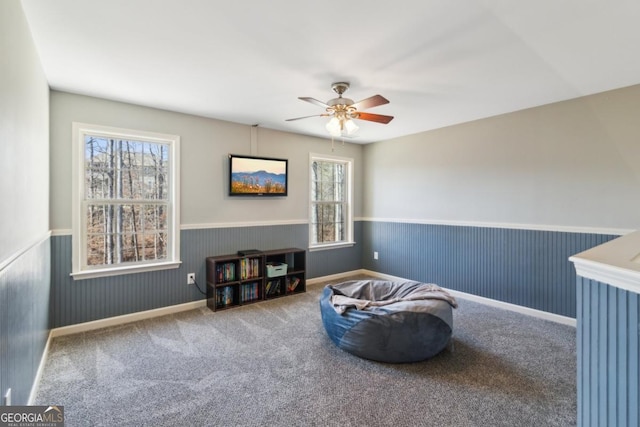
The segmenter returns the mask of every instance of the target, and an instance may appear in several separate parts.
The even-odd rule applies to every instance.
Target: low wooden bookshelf
[[[214,311],[232,308],[260,301],[306,292],[305,270],[306,266],[306,250],[295,248],[287,248],[242,255],[236,254],[206,257],[207,294],[207,306]]]

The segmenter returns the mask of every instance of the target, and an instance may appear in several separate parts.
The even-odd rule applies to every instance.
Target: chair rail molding
[[[570,257],[569,260],[574,263],[577,275],[613,286],[640,294],[640,231],[636,231]]]

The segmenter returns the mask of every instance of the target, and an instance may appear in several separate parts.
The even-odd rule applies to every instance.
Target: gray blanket
[[[378,307],[385,306],[401,302],[431,299],[442,300],[450,304],[453,308],[457,308],[457,303],[454,297],[445,290],[434,284],[429,284],[417,282],[404,282],[400,283],[396,282],[378,281],[352,281],[341,284],[340,289],[333,289],[334,293],[331,298],[331,304],[337,313],[342,314],[349,308],[355,308],[359,310],[364,310],[370,307]]]

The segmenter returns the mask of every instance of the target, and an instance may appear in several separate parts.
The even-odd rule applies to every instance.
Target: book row
[[[259,283],[255,282],[241,285],[240,290],[241,294],[240,297],[242,302],[252,301],[260,298],[259,291]]]
[[[233,304],[233,287],[225,287],[223,288],[216,289],[216,306],[220,307],[224,307],[229,306]]]
[[[268,281],[265,286],[265,294],[267,297],[280,295],[284,291],[283,284],[286,288],[287,292],[293,292],[300,282],[300,278],[295,277],[290,278],[273,280]],[[241,303],[248,302],[261,299],[260,292],[260,282],[254,282],[240,285],[240,293],[239,297]],[[234,286],[226,286],[216,289],[216,306],[222,308],[227,306],[234,305]]]
[[[283,281],[283,279],[277,279],[275,280],[270,280],[266,283],[265,288],[265,292],[266,296],[280,295],[281,291],[281,284]],[[284,284],[286,288],[287,292],[294,292],[300,282],[300,278],[296,277],[285,277],[284,280]]]
[[[260,299],[260,286],[258,282],[251,283],[240,285],[240,302],[247,302]],[[220,288],[216,289],[216,305],[219,307],[225,307],[233,304],[234,298],[234,288],[230,286]]]
[[[240,276],[241,280],[259,277],[261,276],[260,263],[260,259],[256,258],[244,258],[240,260]]]
[[[223,263],[216,266],[216,279],[218,283],[228,282],[237,280],[237,272],[241,280],[243,280],[260,277],[261,276],[260,259],[256,258],[244,258],[239,261],[238,271],[236,271],[236,263],[234,262]]]

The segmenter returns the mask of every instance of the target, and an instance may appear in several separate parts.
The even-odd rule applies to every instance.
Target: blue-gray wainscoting
[[[576,317],[576,274],[568,257],[617,237],[612,235],[498,228],[363,221],[355,222],[355,247],[311,252],[307,255],[307,278],[320,277],[364,268],[372,271],[415,280],[436,283],[447,288],[569,317]],[[51,327],[55,328],[99,319],[199,300],[204,297],[193,287],[185,285],[187,272],[195,272],[200,287],[204,289],[205,257],[230,253],[246,248],[271,249],[290,247],[308,248],[308,226],[304,224],[240,227],[187,230],[181,231],[181,257],[184,264],[178,269],[75,281],[71,277],[71,236],[53,236],[52,241],[52,272]],[[379,252],[379,260],[373,260],[373,250]]]
[[[577,277],[578,312],[577,317],[578,408],[578,426],[612,426],[623,427],[640,425],[640,353],[639,341],[640,327],[639,323],[640,299],[638,294],[621,289],[591,279]]]
[[[24,252],[0,271],[0,388],[3,398],[8,388],[11,388],[12,405],[26,405],[45,349],[49,331],[48,319],[50,283],[50,241],[47,237]]]
[[[567,260],[571,256],[619,236],[612,235],[482,227],[385,222],[363,222],[363,268],[382,273],[414,280],[435,283],[446,288],[569,317],[576,317],[576,276],[574,266]],[[373,260],[373,251],[379,252],[379,260]]]
[[[264,250],[291,247],[308,248],[308,224],[284,225],[197,229],[181,231],[181,252],[182,266],[176,269],[73,281],[71,277],[71,236],[52,236],[52,272],[51,327],[54,328],[121,315],[195,301],[204,298],[195,287],[186,285],[186,274],[194,271],[201,289],[205,290],[205,257],[234,253],[242,249],[259,249]],[[360,269],[362,264],[360,245],[337,250],[312,252],[307,254],[307,278],[317,277]],[[361,238],[361,226],[356,222],[355,229],[356,242]]]

